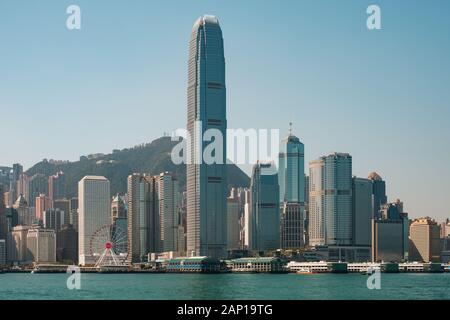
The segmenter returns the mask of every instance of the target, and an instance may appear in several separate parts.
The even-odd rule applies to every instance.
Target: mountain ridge
[[[180,186],[180,190],[186,190],[186,164],[176,165],[171,161],[171,150],[178,142],[172,141],[170,137],[165,136],[154,140],[150,143],[142,144],[131,148],[127,148],[119,150],[115,149],[110,154],[94,154],[86,156],[80,156],[80,160],[71,162],[65,161],[44,160],[37,163],[27,170],[26,174],[30,176],[39,173],[49,176],[61,171],[65,172],[65,194],[69,197],[73,197],[77,195],[77,189],[78,181],[87,175],[99,175],[104,176],[110,180],[111,186],[111,194],[121,193],[122,194],[126,193],[127,183],[127,177],[133,173],[145,173],[156,175],[162,172],[169,171],[174,173],[178,179]],[[234,164],[228,164],[228,185],[238,187],[249,187],[250,178],[243,171]]]

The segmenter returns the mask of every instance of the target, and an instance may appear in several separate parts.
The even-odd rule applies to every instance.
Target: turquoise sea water
[[[67,290],[66,282],[69,275],[65,274],[0,274],[0,300],[11,299],[47,299],[168,299],[172,300],[183,299],[232,299],[236,300],[247,299],[297,299],[301,300],[316,299],[324,300],[331,299],[398,299],[402,300],[421,299],[450,299],[450,274],[381,274],[381,290],[369,290],[366,284],[368,277],[358,274],[347,274],[343,275],[331,274],[309,275],[283,274],[81,274],[81,290]]]

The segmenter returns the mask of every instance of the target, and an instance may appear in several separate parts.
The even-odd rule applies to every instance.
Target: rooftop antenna
[[[289,122],[289,136],[293,135],[292,134],[292,122]]]

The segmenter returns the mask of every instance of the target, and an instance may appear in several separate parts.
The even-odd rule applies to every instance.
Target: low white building
[[[36,263],[46,262],[47,263],[52,263],[56,262],[56,231],[49,229],[43,229],[39,227],[34,228],[29,228],[27,235],[27,248],[29,256],[29,260],[33,261]]]

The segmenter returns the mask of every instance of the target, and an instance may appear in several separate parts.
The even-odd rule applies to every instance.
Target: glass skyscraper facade
[[[187,128],[190,139],[188,148],[192,151],[188,154],[187,173],[187,255],[206,256],[217,258],[222,258],[226,256],[227,240],[227,215],[227,183],[226,160],[226,131],[227,125],[226,114],[225,62],[222,32],[217,18],[213,16],[203,16],[196,21],[192,30],[189,46],[187,108]],[[206,164],[203,160],[203,152],[209,143],[202,140],[204,133],[209,129],[216,129],[215,132],[220,132],[222,136],[221,150],[215,150],[216,162],[211,164]]]
[[[290,133],[286,138],[281,141],[279,157],[279,176],[278,174],[280,193],[280,201],[285,202],[299,202],[304,205],[305,199],[305,192],[304,157],[304,145],[300,142],[299,138]]]
[[[349,154],[343,153],[334,153],[323,157],[310,163],[310,170],[309,229],[310,245],[352,245],[352,158]]]
[[[304,159],[304,145],[300,141],[298,137],[294,136],[290,130],[288,136],[281,141],[279,157],[279,167],[278,176],[280,195],[280,206],[281,228],[280,232],[281,238],[281,248],[286,249],[299,249],[304,246],[305,188]]]
[[[273,169],[274,165],[271,163],[256,163],[253,168],[251,183],[251,241],[250,246],[253,250],[260,251],[268,251],[275,250],[280,248],[280,217],[279,194],[278,176],[277,172]]]

